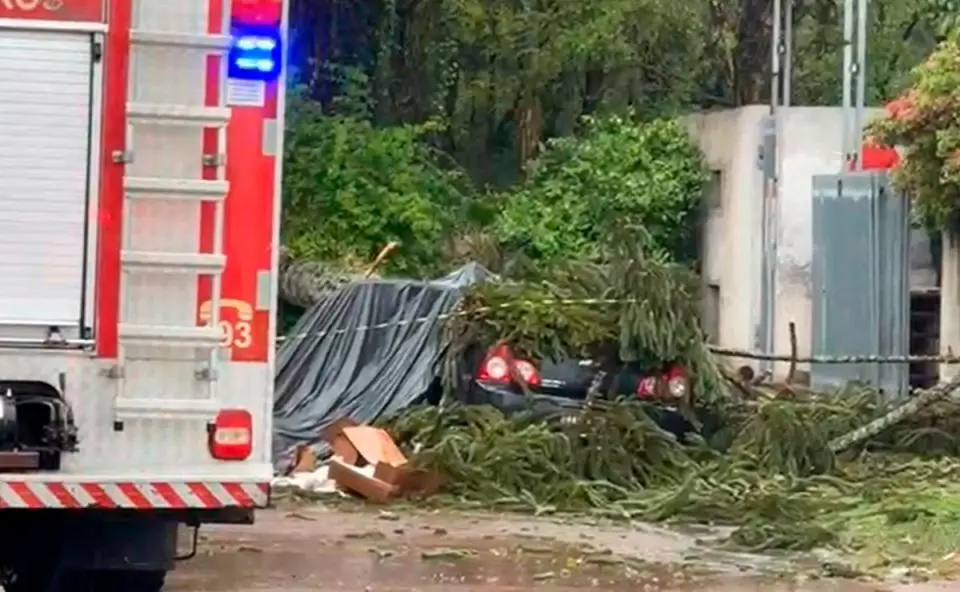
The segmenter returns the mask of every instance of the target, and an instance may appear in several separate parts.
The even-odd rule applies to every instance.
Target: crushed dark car
[[[307,310],[278,351],[275,397],[273,453],[275,467],[286,466],[294,450],[307,444],[321,457],[329,453],[321,433],[332,423],[344,417],[369,425],[412,405],[439,401],[441,361],[449,345],[443,342],[442,323],[458,305],[463,288],[489,278],[490,273],[473,264],[438,280],[373,279],[350,283]],[[591,385],[600,370],[592,360],[529,360],[515,355],[505,343],[467,353],[463,358],[455,395],[466,404],[489,404],[507,413],[531,412],[542,416],[571,413],[582,408]],[[685,399],[690,396],[690,380],[680,364],[654,362],[646,364],[628,364],[614,372],[607,372],[597,392],[650,402],[658,424],[679,436],[692,428],[679,412]]]
[[[484,351],[474,352],[464,361],[457,390],[459,399],[466,404],[490,405],[507,413],[527,412],[539,417],[556,416],[573,421],[585,402],[592,386],[601,371],[600,365],[592,359],[532,361],[515,355],[508,344],[500,343]],[[617,371],[603,374],[595,394],[604,397],[630,398],[649,403],[657,410],[655,417],[662,427],[680,436],[690,431],[693,427],[680,410],[690,398],[690,380],[684,367],[680,363],[624,363]]]

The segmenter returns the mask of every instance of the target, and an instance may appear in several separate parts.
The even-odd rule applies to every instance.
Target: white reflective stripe
[[[64,505],[52,492],[48,487],[42,484],[28,484],[27,487],[42,503],[44,507],[63,507]]]
[[[137,489],[147,500],[153,508],[154,507],[164,509],[172,508],[173,506],[164,499],[153,484],[145,483],[147,484],[137,484],[135,485]]]
[[[74,483],[63,483],[65,489],[78,501],[81,506],[88,506],[96,504],[94,498],[78,484]]]
[[[220,502],[224,506],[238,505],[240,501],[230,495],[226,489],[221,483],[203,483]]]
[[[185,506],[190,507],[206,507],[202,500],[193,492],[187,484],[183,483],[172,483],[170,484],[178,497],[183,501]]]
[[[7,484],[3,484],[0,488],[0,499],[3,499],[4,504],[12,508],[24,508],[28,507],[27,503]]]
[[[54,508],[98,506],[107,502],[120,508],[156,508],[161,509],[234,507],[264,506],[268,500],[267,482],[208,481],[184,482],[138,482],[126,481],[104,482],[23,481],[7,482],[0,481],[0,507],[17,508]],[[84,486],[102,490],[107,500],[95,498]],[[158,486],[169,487],[175,499],[169,499],[160,493]],[[203,488],[199,495],[191,489],[190,484]],[[24,490],[29,493],[24,500],[15,489]],[[131,497],[124,493],[124,488],[137,491]],[[63,489],[59,497],[54,492],[56,488]],[[230,492],[231,488],[238,494],[237,498]]]
[[[269,500],[269,495],[266,489],[268,484],[262,484],[252,483],[245,483],[241,485],[245,491],[253,501],[255,505],[261,506],[265,506]]]
[[[122,492],[117,484],[111,483],[101,483],[100,486],[104,491],[109,499],[119,506],[123,507],[134,506],[133,502]]]

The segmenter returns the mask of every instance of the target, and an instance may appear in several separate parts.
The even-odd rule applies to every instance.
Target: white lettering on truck
[[[64,5],[64,0],[0,0],[0,6],[10,11],[33,12],[41,8],[54,12],[60,10]]]

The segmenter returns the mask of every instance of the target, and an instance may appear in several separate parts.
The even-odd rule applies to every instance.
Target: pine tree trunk
[[[349,272],[322,261],[294,259],[283,249],[280,255],[278,288],[280,298],[290,304],[303,308],[309,308],[351,282],[363,278],[362,274]]]
[[[279,259],[279,275],[278,286],[280,298],[290,304],[303,308],[309,308],[348,284],[378,276],[375,272],[392,252],[400,245],[396,242],[391,242],[382,249],[372,263],[367,266],[365,270],[359,271],[345,264],[332,264],[324,261],[293,258],[285,248],[281,248]]]

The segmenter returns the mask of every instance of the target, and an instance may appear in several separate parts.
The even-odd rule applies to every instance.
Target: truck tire
[[[46,592],[50,585],[51,577],[49,571],[37,570],[31,570],[17,571],[16,577],[3,583],[3,588],[4,592],[24,592],[37,591]]]
[[[24,579],[21,587],[8,588],[5,592],[162,592],[165,582],[166,571],[157,570],[143,571],[129,570],[105,570],[101,571],[87,571],[71,572],[62,576],[58,584],[49,581],[49,575],[45,581],[40,582],[28,579]]]
[[[166,572],[161,570],[149,570],[145,571],[135,570],[117,570],[115,571],[103,571],[95,573],[93,578],[94,584],[90,592],[160,592],[164,589]],[[70,589],[62,592],[81,592]]]

